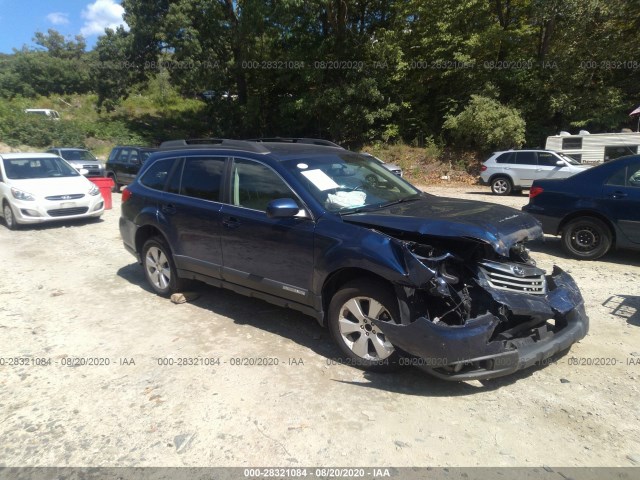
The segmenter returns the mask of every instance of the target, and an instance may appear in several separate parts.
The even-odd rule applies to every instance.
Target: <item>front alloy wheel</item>
[[[347,355],[347,363],[366,370],[379,371],[392,370],[397,366],[398,354],[395,348],[386,338],[384,334],[375,324],[373,320],[399,324],[399,312],[397,298],[392,294],[393,288],[374,281],[360,280],[349,283],[336,293],[332,299],[329,311],[329,326],[332,336],[343,353]]]
[[[6,226],[10,230],[16,230],[18,227],[18,225],[14,215],[11,207],[5,200],[3,207],[3,214]]]

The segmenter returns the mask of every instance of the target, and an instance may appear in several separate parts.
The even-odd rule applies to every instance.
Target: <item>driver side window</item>
[[[279,176],[270,168],[265,165],[253,161],[242,159],[235,159],[233,164],[232,177],[231,199],[233,205],[248,208],[253,210],[266,211],[268,205],[272,200],[284,198],[296,199],[295,195]]]

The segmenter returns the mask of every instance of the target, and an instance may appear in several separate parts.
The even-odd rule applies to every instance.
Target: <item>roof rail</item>
[[[295,143],[317,145],[323,146],[327,146],[339,148],[344,148],[339,145],[335,143],[328,140],[315,138],[293,137],[265,137],[261,138],[248,139],[248,141],[261,143],[265,142],[282,143]]]
[[[218,146],[223,148],[247,150],[256,153],[268,153],[271,151],[263,145],[259,145],[254,142],[249,141],[217,138],[200,138],[196,139],[184,139],[164,141],[160,144],[160,148],[209,148],[213,146]]]

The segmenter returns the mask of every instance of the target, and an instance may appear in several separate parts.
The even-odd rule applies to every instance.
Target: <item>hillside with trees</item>
[[[617,0],[404,0],[281,0],[275,1],[189,0],[122,0],[129,29],[107,30],[90,52],[81,36],[68,40],[54,30],[35,33],[34,46],[0,56],[0,142],[41,146],[53,143],[143,142],[152,144],[176,136],[202,137],[313,136],[327,138],[354,148],[377,143],[397,143],[484,154],[492,149],[543,145],[545,137],[561,130],[603,132],[636,127],[628,113],[640,103],[640,3]],[[26,107],[55,108],[64,113],[62,122],[45,128],[58,131],[44,136],[36,122],[19,113]]]

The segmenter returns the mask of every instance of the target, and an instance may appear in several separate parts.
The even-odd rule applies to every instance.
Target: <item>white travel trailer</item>
[[[638,148],[640,145],[640,133],[632,132],[590,134],[589,132],[583,130],[577,135],[572,135],[567,132],[562,132],[558,135],[547,137],[546,145],[546,149],[562,153],[573,158],[582,163],[589,164],[595,164],[605,162],[620,157],[638,153]]]

